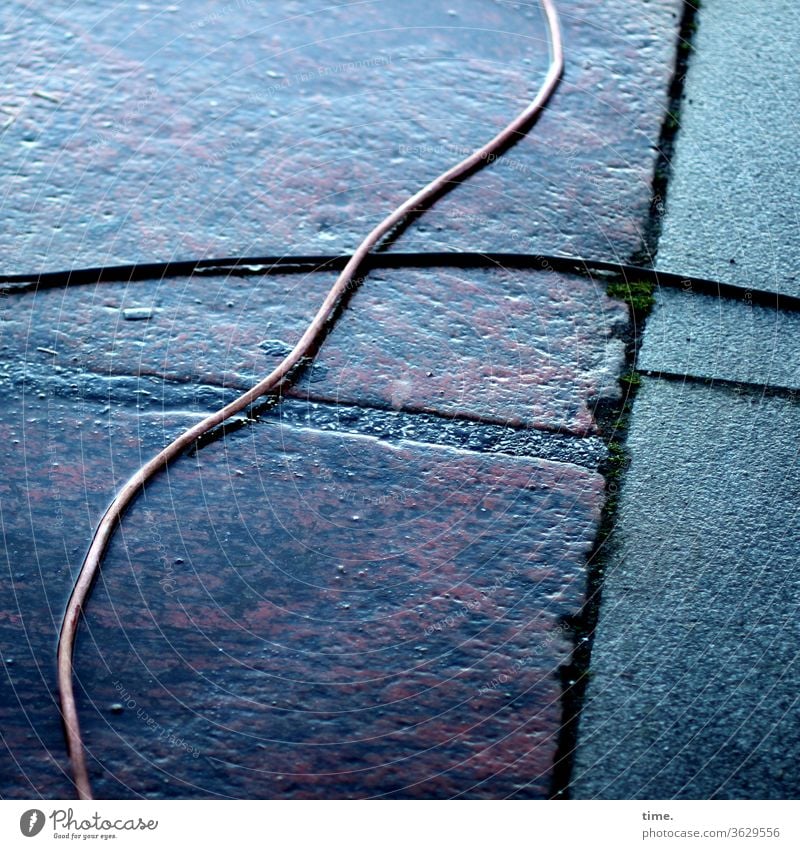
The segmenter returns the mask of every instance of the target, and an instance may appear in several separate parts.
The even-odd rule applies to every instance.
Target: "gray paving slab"
[[[645,379],[636,402],[629,439],[632,460],[622,491],[613,555],[606,574],[602,610],[592,660],[592,676],[582,720],[572,787],[576,798],[795,798],[800,783],[800,571],[797,564],[800,547],[800,406],[792,399],[733,393],[729,388]]]
[[[657,251],[660,268],[793,294],[800,294],[800,241],[796,238],[799,224],[797,196],[800,185],[800,150],[797,143],[800,125],[800,10],[793,0],[747,3],[736,0],[714,0],[703,4],[698,14],[699,25],[687,76],[680,131],[669,189],[668,212]]]
[[[678,375],[687,375],[795,389],[800,389],[800,314],[740,301],[665,289],[658,292],[654,309],[648,320],[647,328],[636,366],[645,371]]]
[[[645,379],[634,406],[628,445],[632,461],[624,481],[606,572],[586,703],[581,720],[571,792],[579,798],[795,798],[800,777],[799,641],[798,606],[800,534],[798,448],[800,409],[795,391],[780,395],[696,382],[697,377],[797,390],[800,377],[798,314],[685,291],[661,290],[648,323],[636,367],[653,374],[690,376],[687,381]],[[701,6],[657,259],[657,268],[780,293],[799,294],[796,193],[799,157],[796,146],[800,69],[800,16],[789,2],[744,4],[719,0]]]

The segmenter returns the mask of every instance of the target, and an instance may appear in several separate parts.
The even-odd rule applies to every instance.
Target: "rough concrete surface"
[[[592,656],[592,676],[583,716],[572,787],[576,798],[795,798],[800,779],[800,576],[797,566],[800,542],[800,407],[797,402],[687,383],[645,380],[635,405],[628,445],[633,459],[622,490],[614,548],[605,578],[601,617]]]
[[[797,295],[800,291],[800,255],[798,199],[800,184],[800,83],[800,28],[795,0],[743,3],[738,0],[714,0],[701,4],[681,109],[681,126],[668,196],[668,211],[658,248],[658,265],[666,270]]]
[[[662,289],[658,293],[637,360],[637,368],[651,372],[694,376],[767,386],[800,389],[800,314],[745,302],[672,290]]]
[[[653,374],[686,375],[686,381],[645,379],[635,402],[628,444],[632,460],[624,481],[603,592],[586,705],[581,721],[572,790],[577,798],[796,798],[800,784],[799,629],[800,496],[797,314],[694,293],[662,290],[647,324],[637,366]],[[657,268],[775,292],[800,294],[797,203],[800,34],[796,5],[787,1],[746,3],[715,0],[699,7],[657,259]],[[713,387],[697,377],[732,382]]]

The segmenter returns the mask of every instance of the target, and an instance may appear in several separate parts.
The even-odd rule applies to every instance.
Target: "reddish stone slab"
[[[289,394],[341,404],[364,404],[587,434],[593,429],[592,405],[599,398],[616,397],[624,350],[617,331],[628,321],[625,306],[606,297],[603,287],[583,278],[541,271],[441,269],[404,269],[371,273],[349,301],[313,365]],[[170,389],[162,381],[248,388],[270,371],[298,339],[335,278],[322,273],[251,278],[197,278],[72,288],[11,297],[5,311],[4,342],[8,351],[25,351],[16,373],[47,382],[56,373],[62,382],[85,373],[148,378],[128,389],[156,402]]]
[[[78,644],[79,701],[96,789],[100,796],[208,797],[545,796],[561,718],[559,668],[571,651],[561,618],[578,610],[585,590],[585,559],[596,529],[603,489],[601,476],[575,466],[262,424],[229,435],[179,463],[153,483],[129,513],[110,551]],[[6,557],[0,636],[7,671],[1,721],[10,755],[0,771],[3,797],[63,797],[69,794],[59,723],[52,699],[57,621],[91,528],[113,489],[149,452],[187,422],[187,417],[139,415],[117,408],[14,393],[4,397],[1,450],[4,469],[2,500]]]
[[[158,258],[352,250],[369,228],[412,192],[493,135],[531,100],[543,80],[548,60],[543,17],[536,5],[463,0],[452,8],[413,0],[400,4],[386,0],[339,6],[279,2],[218,4],[202,0],[187,6],[87,3],[62,8],[10,0],[0,11],[5,36],[0,89],[4,183],[0,245],[4,273]],[[567,59],[564,81],[535,130],[495,165],[477,174],[408,230],[399,242],[404,248],[532,251],[626,257],[638,249],[648,215],[652,174],[674,56],[680,0],[559,0]]]
[[[0,798],[70,798],[73,792],[65,755],[55,679],[55,650],[60,621],[73,579],[91,535],[92,528],[111,497],[114,487],[122,484],[142,454],[151,452],[190,423],[188,416],[131,416],[118,409],[66,400],[40,390],[25,392],[3,385],[0,421],[0,461],[4,470],[0,482],[0,523],[3,540],[0,552],[0,658],[4,667],[0,676]]]

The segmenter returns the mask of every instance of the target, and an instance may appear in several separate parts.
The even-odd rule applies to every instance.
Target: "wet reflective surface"
[[[585,434],[593,430],[592,401],[619,396],[616,376],[622,366],[624,347],[619,337],[627,322],[627,308],[605,296],[604,287],[581,278],[542,271],[410,268],[370,273],[349,301],[314,362],[287,393],[291,396],[349,406],[362,405]],[[199,399],[214,397],[216,389],[246,390],[277,365],[297,341],[336,277],[326,271],[309,274],[246,278],[216,277],[81,286],[16,296],[6,315],[3,343],[10,356],[8,372],[13,382],[74,384],[83,396],[133,398],[146,407],[187,403],[187,384],[205,387]],[[24,351],[24,362],[12,362],[16,351]]]
[[[598,403],[617,398],[627,312],[592,281],[551,272],[437,269],[374,271],[350,299],[314,364],[298,375],[283,406],[235,427],[159,477],[133,507],[112,545],[80,634],[75,674],[91,772],[99,797],[545,797],[551,790],[563,716],[561,671],[574,647],[564,621],[584,603],[587,560],[603,503],[603,479],[595,469],[606,453],[593,416]],[[349,250],[393,206],[499,128],[533,97],[548,63],[542,18],[535,6],[469,0],[451,11],[429,4],[376,2],[319,10],[291,2],[167,7],[7,3],[3,10],[1,146],[7,182],[0,247],[4,273],[146,259]],[[333,279],[321,274],[245,278],[201,277],[47,290],[1,300],[0,515],[4,537],[0,610],[1,797],[67,798],[72,794],[55,696],[55,647],[62,609],[98,518],[120,484],[169,439],[266,373],[294,342]],[[631,3],[560,2],[569,59],[566,79],[533,133],[399,235],[400,249],[543,251],[626,259],[641,247],[672,54],[679,0]]]
[[[110,550],[79,639],[77,667],[81,714],[99,796],[415,796],[546,796],[561,708],[558,669],[572,650],[560,618],[578,611],[584,593],[585,559],[593,538],[602,494],[602,477],[577,466],[266,424],[241,430],[178,464],[152,484],[128,515]],[[95,518],[117,483],[184,421],[81,403],[81,417],[64,422],[62,401],[26,400],[24,425],[6,430],[7,500],[31,507],[5,516],[10,596],[4,606],[3,641],[7,664],[5,736],[29,785],[17,774],[4,775],[4,796],[70,795],[55,706],[49,699],[57,621]]]
[[[227,3],[196,2],[188,6],[10,3],[3,10],[5,48],[0,55],[4,167],[8,190],[1,204],[7,225],[0,237],[5,272],[211,255],[352,251],[365,232],[411,193],[494,134],[533,98],[547,69],[548,57],[543,18],[537,5],[471,0],[453,6],[383,0],[325,9],[284,0],[267,4]],[[400,239],[403,249],[501,250],[627,257],[639,248],[648,216],[651,180],[672,62],[680,0],[649,2],[563,0],[559,4],[568,59],[564,82],[532,134],[441,202]]]

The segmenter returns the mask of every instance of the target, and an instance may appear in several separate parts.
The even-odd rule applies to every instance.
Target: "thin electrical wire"
[[[540,113],[558,85],[564,68],[564,58],[559,22],[553,0],[541,0],[548,31],[550,63],[544,80],[534,100],[510,123],[486,144],[436,178],[390,213],[367,235],[347,262],[310,324],[290,353],[270,374],[238,398],[185,431],[138,470],[117,493],[99,523],[76,580],[64,614],[57,648],[57,673],[61,708],[68,753],[71,761],[76,791],[79,799],[93,799],[73,687],[73,657],[76,633],[95,578],[99,571],[104,553],[123,514],[147,481],[206,433],[251,405],[256,399],[277,389],[293,368],[311,352],[323,337],[326,324],[341,298],[351,286],[357,272],[373,248],[412,213],[418,214],[476,169],[496,158],[498,154],[518,139]]]

